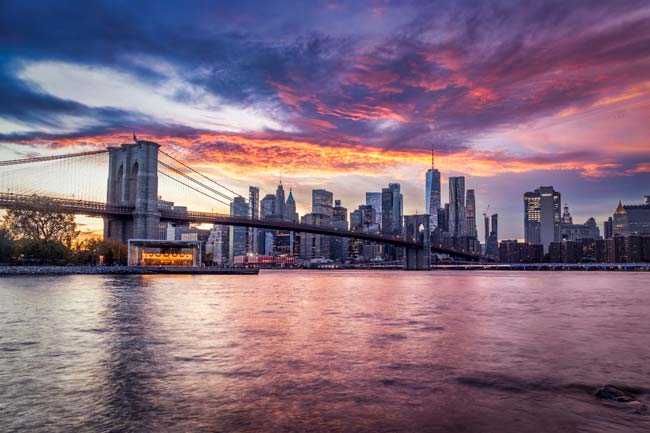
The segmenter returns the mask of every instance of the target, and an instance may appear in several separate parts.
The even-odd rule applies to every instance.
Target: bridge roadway
[[[413,240],[404,239],[396,236],[391,236],[341,229],[333,227],[312,225],[281,220],[268,219],[260,220],[243,217],[236,217],[224,214],[192,211],[178,211],[161,208],[160,213],[160,220],[177,223],[204,223],[300,232],[333,236],[338,236],[393,245],[397,247],[414,248],[420,248],[421,244]],[[127,206],[113,206],[100,202],[73,199],[48,197],[58,207],[61,212],[96,217],[114,216],[127,218],[132,216],[134,208]],[[29,208],[33,196],[11,193],[0,193],[0,208]],[[432,252],[450,255],[468,260],[477,261],[481,259],[479,255],[437,247],[431,247]]]

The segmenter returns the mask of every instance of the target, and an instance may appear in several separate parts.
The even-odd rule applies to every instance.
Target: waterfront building
[[[564,240],[560,242],[551,242],[549,246],[549,261],[552,263],[579,263],[583,262],[583,243],[580,241],[568,240]]]
[[[499,261],[503,263],[538,263],[542,262],[544,254],[542,245],[524,243],[520,243],[516,240],[504,240],[499,243]]]
[[[560,233],[561,217],[560,213],[561,203],[561,194],[554,190],[552,186],[542,186],[534,191],[524,193],[524,218],[525,240],[528,244],[542,244],[546,253],[551,242],[558,242],[560,239]]]
[[[438,211],[441,207],[441,176],[439,171],[435,167],[435,151],[432,146],[431,163],[431,168],[426,172],[425,179],[425,211],[429,216],[429,227],[431,233],[438,227]]]
[[[381,225],[382,211],[382,192],[366,192],[366,200],[365,204],[371,206],[375,209],[375,221],[374,221],[377,225]]]
[[[213,225],[213,226],[209,233],[205,248],[206,255],[208,260],[207,261],[217,265],[223,265],[227,264],[229,256],[228,252],[229,246],[229,226],[217,225]]]
[[[301,234],[290,231],[282,230],[277,230],[273,238],[273,254],[291,256],[300,256],[300,238]]]
[[[239,227],[231,226],[229,233],[229,262],[231,265],[234,261],[234,256],[247,254],[247,235],[248,231],[246,227]],[[243,197],[239,196],[234,198],[230,206],[230,215],[233,216],[248,217],[250,214],[249,205]]]
[[[300,240],[300,255],[303,259],[308,260],[320,258],[328,258],[330,255],[330,236],[326,236],[318,234],[306,233],[302,233]],[[327,215],[319,213],[311,213],[301,216],[301,223],[313,225],[331,225],[331,217]]]
[[[620,202],[613,216],[613,235],[617,235],[626,236],[634,234],[650,234],[650,196],[645,196],[645,200],[643,204],[633,205],[624,205]]]
[[[466,236],[466,219],[465,196],[465,179],[463,175],[458,177],[449,177],[449,208],[447,216],[448,220],[448,231],[453,236]]]

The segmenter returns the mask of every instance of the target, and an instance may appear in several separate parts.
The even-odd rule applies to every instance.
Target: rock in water
[[[596,393],[596,397],[603,400],[610,400],[625,403],[636,401],[635,397],[624,391],[612,385],[606,385],[598,389]]]

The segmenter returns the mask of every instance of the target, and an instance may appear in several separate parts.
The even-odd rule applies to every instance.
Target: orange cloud
[[[353,142],[314,143],[304,138],[278,135],[269,133],[246,135],[205,133],[187,137],[139,134],[138,138],[156,141],[162,145],[162,150],[175,156],[198,169],[215,170],[238,177],[250,176],[251,172],[263,174],[281,173],[297,176],[356,174],[368,176],[384,176],[406,167],[413,171],[425,170],[430,162],[429,154],[418,149],[406,150],[385,150]],[[598,177],[606,175],[621,175],[650,172],[650,163],[641,163],[630,171],[621,170],[621,165],[612,161],[592,161],[593,155],[571,154],[548,154],[538,153],[528,157],[516,157],[500,151],[479,151],[468,149],[445,155],[437,155],[436,164],[441,171],[458,173],[481,177],[491,177],[504,174],[549,170],[577,171],[586,177]],[[131,141],[130,135],[117,135],[60,140],[55,144],[59,147],[80,146],[99,148]]]

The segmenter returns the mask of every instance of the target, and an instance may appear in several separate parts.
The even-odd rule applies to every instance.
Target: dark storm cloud
[[[91,109],[78,103],[40,94],[6,73],[16,60],[53,60],[123,69],[150,83],[163,82],[166,73],[148,66],[148,62],[165,61],[191,82],[232,105],[262,106],[290,113],[284,120],[315,143],[339,139],[342,147],[359,141],[382,149],[419,150],[435,142],[443,152],[464,151],[475,137],[498,128],[508,127],[573,106],[586,106],[612,91],[634,83],[650,73],[650,19],[643,2],[576,1],[572,2],[334,2],[314,4],[282,2],[189,2],[177,7],[162,7],[159,2],[40,2],[4,1],[0,16],[0,34],[5,75],[0,92],[11,103],[0,109],[18,119],[39,124],[55,122],[58,114],[92,115],[106,132],[137,124],[148,130],[186,129],[134,114],[131,122],[122,110]],[[174,98],[191,106],[193,94],[179,89]],[[93,132],[81,130],[71,136]]]

